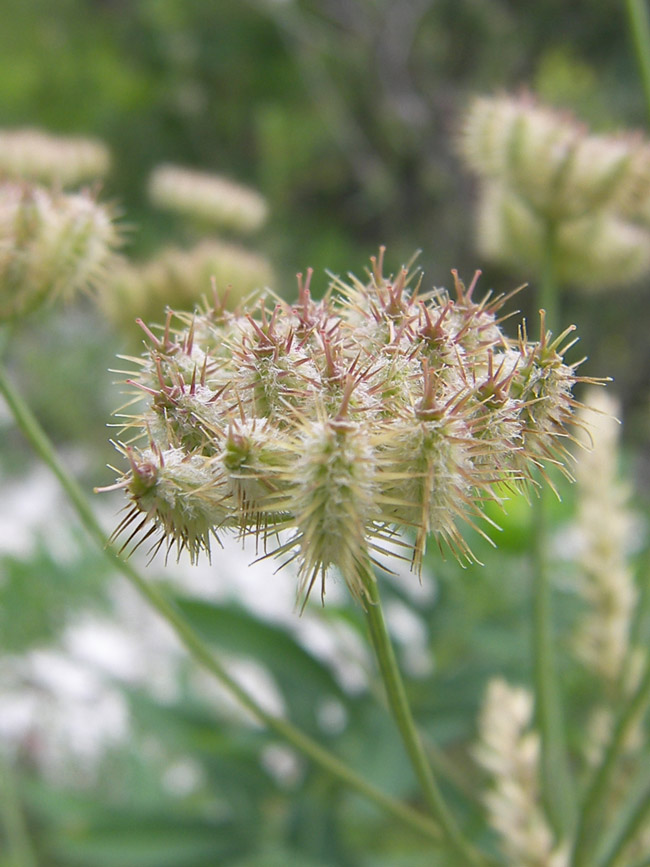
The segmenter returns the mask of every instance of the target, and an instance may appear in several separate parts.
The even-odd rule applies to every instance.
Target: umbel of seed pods
[[[130,466],[114,487],[124,488],[131,502],[115,535],[128,534],[124,547],[150,539],[153,549],[187,550],[193,561],[225,532],[255,536],[262,552],[298,564],[299,594],[304,600],[317,582],[324,595],[326,574],[333,569],[342,575],[354,597],[363,602],[369,565],[400,549],[418,573],[429,534],[464,559],[472,555],[457,526],[462,521],[475,525],[485,503],[526,482],[547,462],[564,463],[563,441],[574,405],[575,366],[562,361],[569,329],[554,340],[542,324],[540,341],[529,341],[524,327],[512,341],[501,331],[498,313],[509,296],[474,298],[476,278],[467,289],[454,273],[455,297],[442,288],[421,293],[417,272],[383,276],[383,248],[365,280],[335,278],[323,300],[312,300],[308,279],[298,278],[299,300],[293,305],[267,293],[247,309],[229,313],[215,294],[214,305],[192,314],[170,312],[159,337],[143,325],[149,348],[128,380],[136,394],[122,414],[126,436],[120,447]],[[145,400],[143,412],[134,411]]]

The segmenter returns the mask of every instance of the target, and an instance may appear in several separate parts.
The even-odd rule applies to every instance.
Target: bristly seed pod
[[[129,511],[117,534],[136,524],[131,537],[154,538],[154,547],[187,548],[192,558],[209,549],[210,537],[227,530],[257,537],[263,551],[297,563],[303,599],[318,581],[324,593],[326,575],[332,568],[341,573],[354,597],[364,602],[370,566],[395,539],[409,551],[414,571],[420,571],[428,535],[436,536],[462,558],[473,558],[457,524],[462,520],[476,526],[487,499],[499,499],[504,487],[524,485],[544,462],[561,463],[566,453],[563,442],[574,404],[571,390],[577,379],[575,366],[564,362],[562,344],[569,331],[554,341],[543,329],[540,341],[530,341],[523,330],[515,341],[502,334],[498,314],[509,295],[473,300],[476,278],[467,289],[455,275],[455,298],[438,289],[425,293],[410,289],[415,275],[404,268],[396,278],[383,276],[383,248],[366,281],[334,279],[323,301],[312,301],[307,280],[299,279],[299,299],[293,306],[270,293],[245,310],[204,309],[193,314],[170,314],[160,337],[145,327],[149,350],[129,382],[145,402],[143,412],[134,412],[132,400],[121,413],[130,443],[125,449],[131,466],[117,483],[130,497]]]

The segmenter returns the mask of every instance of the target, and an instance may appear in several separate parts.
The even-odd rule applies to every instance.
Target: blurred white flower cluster
[[[76,187],[81,183],[104,177],[110,169],[111,157],[107,147],[100,141],[78,137],[65,137],[53,135],[38,129],[16,129],[12,130],[0,130],[0,177],[29,180],[48,185],[67,188]]]
[[[479,719],[479,740],[474,750],[474,757],[489,776],[489,787],[483,797],[490,825],[498,834],[502,850],[512,867],[569,867],[568,847],[555,845],[553,832],[548,823],[541,803],[540,784],[540,741],[538,733],[532,729],[533,713],[533,697],[528,690],[510,685],[502,679],[493,679],[488,684]]]

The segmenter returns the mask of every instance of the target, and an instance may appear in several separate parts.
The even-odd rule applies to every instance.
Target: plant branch
[[[600,867],[626,867],[622,859],[626,857],[625,849],[628,844],[633,841],[637,834],[645,828],[650,817],[650,788],[648,788],[639,800],[636,807],[632,812],[616,837]]]
[[[599,766],[596,770],[588,789],[582,806],[573,854],[572,867],[588,867],[597,836],[598,827],[597,823],[601,820],[606,804],[607,797],[612,787],[612,779],[619,759],[623,752],[631,731],[650,700],[650,663],[648,663],[643,678],[636,690],[622,710],[618,718],[611,741]]]
[[[575,812],[572,782],[569,767],[553,633],[552,592],[549,558],[548,505],[548,491],[542,483],[539,495],[534,502],[533,516],[534,524],[533,563],[533,660],[537,723],[541,740],[541,778],[544,806],[558,838],[565,839],[572,828]],[[539,304],[546,312],[545,325],[552,330],[557,319],[558,291],[554,265],[556,228],[550,221],[547,227],[545,246],[545,260],[539,290]]]

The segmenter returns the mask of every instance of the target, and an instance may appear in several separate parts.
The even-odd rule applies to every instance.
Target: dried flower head
[[[165,164],[154,169],[149,180],[149,196],[154,205],[222,228],[244,233],[255,231],[266,221],[268,210],[266,202],[258,192],[226,178],[217,175]]]
[[[0,182],[0,321],[24,316],[45,302],[95,285],[104,277],[112,251],[119,238],[110,212],[87,193],[65,194],[22,183]]]
[[[232,313],[217,305],[194,314],[170,314],[160,337],[145,327],[149,350],[128,382],[147,403],[142,413],[123,412],[126,430],[135,429],[128,443],[121,446],[131,466],[115,486],[126,489],[131,505],[118,533],[134,525],[130,538],[154,538],[154,547],[187,549],[193,558],[210,548],[210,539],[228,530],[257,537],[263,550],[297,562],[304,595],[333,567],[340,571],[356,599],[364,596],[363,574],[399,532],[408,531],[410,541],[399,538],[419,571],[428,535],[432,533],[461,557],[472,558],[457,524],[462,520],[475,525],[486,499],[495,499],[503,486],[524,484],[544,461],[563,462],[565,429],[572,413],[575,366],[564,363],[562,345],[568,332],[554,340],[545,331],[538,342],[529,341],[523,330],[515,341],[503,335],[497,317],[506,295],[473,300],[476,278],[468,289],[455,276],[455,298],[442,289],[421,294],[406,268],[395,277],[383,275],[383,249],[366,280],[334,278],[324,300],[313,301],[308,280],[299,279],[299,298],[293,306],[268,293],[249,308]]]
[[[45,184],[66,187],[75,186],[82,182],[103,177],[108,173],[111,161],[108,149],[102,142],[86,138],[56,136],[37,129],[18,129],[14,130],[0,130],[0,176],[5,175],[11,178],[37,181]]]
[[[232,309],[252,292],[272,285],[273,275],[271,265],[266,258],[238,245],[216,240],[203,240],[190,249],[167,247],[143,264],[135,265],[125,262],[113,270],[99,297],[102,307],[112,321],[122,328],[131,330],[137,317],[149,322],[163,319],[166,306],[181,309],[190,309],[211,291],[212,282],[221,293],[226,292],[227,305]]]

